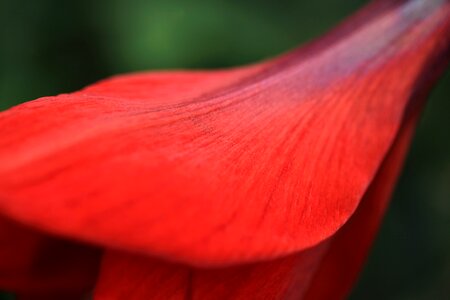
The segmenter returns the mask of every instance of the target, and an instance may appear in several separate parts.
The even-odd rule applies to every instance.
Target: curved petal
[[[29,229],[24,226],[0,217],[0,289],[28,294],[65,293],[83,293],[92,288],[95,282],[100,260],[100,251],[84,245],[80,245],[48,236]]]
[[[397,134],[405,113],[416,106],[415,90],[430,83],[422,74],[430,72],[448,51],[450,32],[450,5],[446,0],[384,2],[371,12],[372,6],[345,25],[352,24],[357,30],[339,30],[308,48],[258,66],[228,71],[179,74],[144,75],[107,82],[77,93],[42,99],[16,107],[0,115],[0,211],[4,214],[49,231],[118,248],[131,250],[201,266],[221,266],[241,262],[251,262],[282,256],[316,245],[336,232],[353,214]],[[191,83],[192,76],[198,76],[198,82]]]
[[[304,299],[323,300],[330,299],[345,299],[348,295],[376,234],[408,149],[418,116],[417,112],[409,115],[397,138],[355,213],[343,227],[331,238],[316,246],[290,256],[272,261],[227,268],[206,270],[190,268],[130,254],[109,251],[104,259],[95,295],[95,300],[110,299],[181,299]]]
[[[316,271],[304,299],[318,300],[335,299],[346,299],[357,278],[373,242],[383,217],[407,153],[419,115],[419,110],[408,115],[389,153],[386,157],[379,171],[367,191],[356,212],[342,228],[333,236],[328,249],[321,262],[320,266]]]

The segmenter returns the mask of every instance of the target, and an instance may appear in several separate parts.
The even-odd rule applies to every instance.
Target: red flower
[[[0,114],[0,210],[1,216],[0,243],[9,246],[0,250],[0,286],[34,298],[50,294],[59,299],[63,293],[77,296],[94,285],[99,257],[103,257],[94,299],[336,299],[347,295],[371,244],[399,171],[425,97],[448,57],[450,33],[450,3],[438,0],[412,0],[408,1],[381,1],[371,4],[325,37],[286,55],[253,66],[223,71],[146,73],[116,77],[71,94],[43,98],[18,106]]]

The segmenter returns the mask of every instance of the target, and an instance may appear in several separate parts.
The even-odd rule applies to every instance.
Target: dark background
[[[0,110],[41,96],[73,91],[113,74],[160,68],[208,68],[232,66],[257,61],[286,51],[323,33],[366,2],[362,0],[294,0],[290,1],[268,0],[264,1],[224,0],[89,0],[68,1],[54,0],[0,0]],[[419,126],[417,134],[393,200],[370,258],[351,299],[450,299],[450,101],[450,72],[447,72],[433,93]],[[0,299],[9,297],[0,293]]]

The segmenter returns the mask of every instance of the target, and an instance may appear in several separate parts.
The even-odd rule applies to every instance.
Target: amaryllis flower
[[[100,82],[75,93],[43,98],[17,106],[0,114],[0,288],[16,292],[24,298],[65,299],[76,298],[94,288],[94,299],[336,299],[347,296],[361,267],[378,227],[399,172],[427,92],[443,68],[449,53],[450,25],[450,2],[437,0],[411,0],[407,1],[376,1],[322,38],[283,56],[251,66],[227,70],[190,72],[184,71],[144,73],[120,76]]]

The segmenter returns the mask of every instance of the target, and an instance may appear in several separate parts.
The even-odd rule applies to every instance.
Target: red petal
[[[94,298],[97,300],[103,300],[126,299],[132,300],[137,299],[151,299],[184,300],[189,292],[190,278],[190,272],[189,268],[174,264],[166,263],[146,257],[142,257],[112,252],[107,252],[102,263],[102,272],[96,288]]]
[[[320,267],[317,271],[305,299],[323,300],[330,299],[345,299],[356,280],[372,244],[387,206],[412,138],[416,122],[419,116],[418,111],[413,114],[409,114],[392,147],[385,159],[379,171],[367,191],[356,212],[342,228],[333,236],[331,244],[322,260]]]
[[[14,108],[0,115],[0,212],[45,230],[107,245],[194,264],[207,266],[256,261],[285,255],[315,245],[334,234],[353,214],[395,138],[406,111],[412,110],[417,90],[429,84],[428,74],[448,49],[450,33],[450,3],[438,1],[406,1],[399,4],[388,1],[372,6],[329,36],[307,48],[260,66],[241,70],[186,74],[145,75],[113,80],[74,94],[42,99]]]
[[[20,293],[15,295],[15,300],[63,300],[61,299],[68,300],[83,300],[90,299],[89,297],[89,293],[52,293],[24,294]]]
[[[146,299],[235,299],[297,299],[304,294],[328,244],[325,243],[295,255],[269,262],[212,270],[193,269],[188,267],[167,263],[144,257],[134,256],[130,254],[111,252],[107,254],[102,265],[102,270],[95,294],[95,300],[110,299],[122,299],[126,298],[131,300]]]
[[[183,299],[304,299],[344,299],[348,295],[371,245],[382,218],[407,151],[418,116],[417,114],[410,114],[375,178],[367,191],[356,212],[344,226],[331,238],[317,246],[291,256],[273,261],[243,266],[212,270],[190,269],[186,267],[122,253],[109,253],[104,260],[95,296],[95,300],[110,299]]]
[[[72,292],[80,293],[90,289],[95,283],[100,254],[98,250],[85,246],[75,244],[38,233],[4,218],[0,218],[0,289],[25,293],[46,293],[50,291],[53,293]]]

